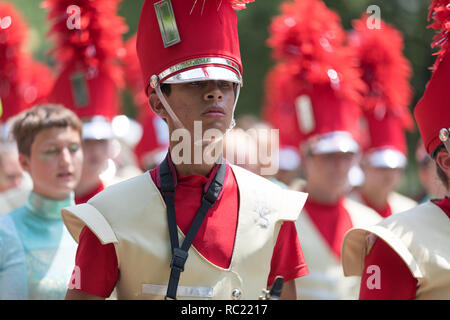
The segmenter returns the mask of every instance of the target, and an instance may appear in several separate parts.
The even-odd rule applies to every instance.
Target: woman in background
[[[0,217],[0,299],[63,299],[71,274],[76,251],[76,244],[65,228],[60,213],[62,208],[74,204],[74,189],[78,183],[81,175],[83,156],[81,148],[81,122],[73,112],[59,105],[42,105],[20,113],[14,120],[12,131],[18,146],[20,165],[32,176],[33,188],[26,205]]]

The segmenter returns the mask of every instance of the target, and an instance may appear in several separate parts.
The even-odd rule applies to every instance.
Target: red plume
[[[346,37],[338,15],[330,9],[320,0],[296,0],[281,5],[281,15],[273,19],[270,29],[270,36],[267,42],[269,46],[273,48],[273,59],[279,60],[277,65],[268,75],[266,81],[266,90],[267,94],[263,116],[276,128],[280,128],[280,141],[284,144],[296,146],[302,141],[313,135],[334,131],[349,131],[358,139],[357,125],[360,114],[361,93],[366,92],[366,86],[362,80],[355,55],[349,47],[345,46]],[[300,112],[297,105],[298,98],[303,96],[309,97],[313,109],[309,112],[317,121],[308,129],[304,127],[309,118],[302,110],[311,109],[302,107]]]
[[[10,3],[0,3],[0,95],[0,99],[2,99],[3,109],[3,115],[2,120],[8,118],[21,111],[24,107],[24,102],[22,96],[20,96],[20,86],[26,78],[26,68],[24,63],[28,58],[24,48],[28,33],[28,29],[20,13]]]
[[[400,118],[404,128],[412,129],[413,123],[412,116],[408,107],[411,101],[412,95],[412,88],[409,82],[412,74],[411,66],[409,62],[403,54],[404,47],[402,34],[392,26],[381,21],[380,28],[368,29],[367,24],[368,15],[363,14],[361,18],[353,21],[353,26],[354,30],[349,35],[349,44],[356,54],[359,61],[359,66],[362,72],[362,77],[367,86],[369,91],[364,97],[363,108],[367,112],[372,113],[377,112],[382,118],[387,113],[391,113],[396,117]]]
[[[55,78],[51,71],[50,67],[43,63],[39,62],[32,62],[29,67],[30,74],[25,93],[25,100],[28,106],[30,107],[37,104],[45,103],[48,96],[52,90]]]
[[[7,3],[0,3],[0,95],[4,108],[3,119],[7,119],[25,109],[37,104],[44,102],[52,87],[54,79],[49,67],[42,63],[34,61],[30,52],[24,50],[26,40],[27,40],[28,29],[21,15],[15,10],[13,6]]]
[[[335,12],[327,8],[323,2],[318,0],[294,0],[294,2],[284,3],[281,7],[282,14],[275,18],[270,27],[270,36],[267,42],[269,46],[273,48],[273,59],[288,59],[291,66],[288,70],[297,86],[304,87],[315,85],[330,85],[341,97],[359,102],[361,92],[366,89],[360,78],[359,72],[355,67],[355,58],[351,50],[344,46],[345,33],[340,24],[340,18]]]
[[[431,70],[436,70],[436,69],[447,51],[449,50],[450,46],[450,0],[434,0],[430,7],[428,18],[429,19],[433,18],[435,22],[428,26],[439,32],[433,39],[432,47],[440,47],[439,51],[434,54],[438,55],[437,60]]]
[[[47,0],[43,3],[43,7],[49,9],[49,19],[53,19],[53,25],[49,33],[55,36],[56,40],[56,45],[54,51],[57,59],[63,67],[75,63],[79,64],[94,76],[101,70],[106,71],[119,86],[123,83],[122,73],[119,66],[114,62],[124,54],[122,35],[128,30],[123,18],[117,15],[117,8],[120,0]]]
[[[277,59],[290,58],[296,58],[310,60],[320,52],[331,52],[345,40],[345,34],[341,27],[339,15],[327,8],[325,4],[321,1],[313,0],[295,0],[292,2],[286,2],[281,5],[281,14],[274,18],[269,28],[270,36],[266,43],[273,49],[273,58]]]

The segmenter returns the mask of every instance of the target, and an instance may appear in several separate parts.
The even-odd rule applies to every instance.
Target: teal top
[[[59,201],[46,198],[31,192],[28,201],[24,206],[13,211],[6,215],[0,217],[0,299],[64,299],[74,264],[77,245],[68,232],[61,217],[61,209],[68,206],[74,205],[74,198],[73,193],[69,198]]]

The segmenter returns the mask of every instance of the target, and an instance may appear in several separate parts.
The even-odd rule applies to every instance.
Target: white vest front
[[[416,299],[450,299],[450,219],[441,209],[430,201],[429,201],[408,211],[391,216],[372,226],[352,229],[346,235],[343,243],[342,258],[345,275],[362,275],[364,267],[364,258],[369,252],[376,238],[381,238],[399,255],[408,267],[413,275],[418,281]]]
[[[344,277],[342,266],[338,258],[334,254],[326,241],[309,217],[305,209],[304,209],[296,223],[297,230],[306,263],[310,273],[302,278],[296,279],[296,286],[299,299],[314,300],[342,300],[357,299],[359,291],[360,277]],[[361,226],[375,224],[380,220],[380,216],[375,211],[354,201],[349,199],[345,199],[344,206],[349,213],[353,226]]]
[[[111,186],[84,204],[63,209],[62,213],[64,221],[76,241],[85,224],[92,230],[103,243],[114,243],[118,259],[119,279],[116,285],[118,299],[162,299],[166,293],[170,270],[171,253],[165,204],[159,191],[151,179],[150,174],[147,172],[139,176],[118,184]],[[295,221],[300,213],[306,200],[307,194],[282,189],[269,181],[236,166],[231,166],[238,184],[240,201],[237,230],[231,264],[228,269],[221,268],[208,261],[191,245],[184,271],[181,275],[177,295],[178,299],[229,299],[239,297],[243,299],[257,299],[267,284],[273,250],[282,221]],[[178,229],[180,244],[184,239],[182,232]]]
[[[394,214],[409,210],[417,206],[417,202],[401,194],[396,192],[392,192],[388,198],[388,202],[391,208],[393,214]]]

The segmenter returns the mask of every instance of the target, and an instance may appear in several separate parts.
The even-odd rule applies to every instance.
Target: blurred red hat
[[[120,106],[120,98],[118,91],[123,85],[122,71],[118,62],[119,58],[124,54],[122,36],[127,30],[124,20],[117,15],[117,7],[120,0],[99,0],[95,1],[85,0],[48,0],[43,4],[49,11],[49,19],[54,22],[49,34],[55,35],[56,45],[53,51],[58,62],[60,72],[49,98],[49,102],[62,104],[73,111],[85,122],[91,122],[83,127],[83,137],[97,139],[112,138],[112,133],[110,122],[119,112]],[[90,119],[97,119],[94,121],[86,121]]]
[[[136,34],[126,42],[126,54],[123,60],[124,62],[125,78],[133,96],[134,103],[137,108],[137,119],[143,129],[143,133],[141,138],[134,149],[136,155],[138,159],[139,164],[143,170],[148,169],[147,166],[149,162],[159,163],[157,157],[162,150],[162,157],[166,155],[169,144],[169,134],[167,124],[158,116],[153,112],[149,105],[147,97],[144,91],[145,85],[142,79],[140,67],[136,49]]]
[[[281,60],[266,83],[267,95],[275,95],[265,99],[271,112],[267,112],[265,117],[270,123],[273,116],[279,124],[272,124],[280,130],[280,137],[289,137],[285,143],[291,145],[294,140],[298,145],[308,147],[313,153],[354,152],[358,150],[360,107],[359,109],[360,93],[365,87],[361,80],[351,51],[344,46],[345,34],[340,24],[339,16],[325,6],[323,2],[318,0],[297,0],[281,5],[281,15],[275,18],[270,27],[270,36],[267,43],[273,48],[273,58]],[[288,118],[296,119],[295,123],[287,120]]]
[[[171,83],[187,82],[211,79],[218,80],[224,80],[241,83],[242,79],[242,66],[240,54],[237,20],[234,10],[245,8],[245,4],[254,1],[250,0],[195,1],[177,0],[164,0],[156,2],[152,0],[146,0],[142,9],[137,35],[137,51],[141,66],[145,87],[147,94],[149,86],[155,87],[158,82]]]
[[[436,53],[437,57],[436,61],[433,67],[433,74],[427,85],[423,96],[415,107],[414,114],[427,152],[431,155],[440,144],[444,143],[450,153],[450,139],[449,135],[450,127],[450,95],[448,94],[450,79],[450,46],[449,42],[450,26],[450,0],[434,0],[430,8],[429,17],[436,21],[429,26],[436,30],[440,31],[434,38],[433,47],[439,46],[441,50]]]
[[[296,110],[292,106],[292,102],[295,97],[289,95],[290,93],[288,84],[290,80],[289,73],[290,64],[281,62],[273,66],[266,75],[265,82],[265,94],[262,111],[262,119],[269,123],[273,127],[279,129],[279,138],[280,146],[290,146],[299,149],[299,143],[298,138],[299,134],[298,123],[296,119]]]
[[[349,44],[357,56],[363,79],[367,86],[368,90],[363,97],[362,105],[367,131],[363,136],[367,137],[367,141],[363,141],[363,148],[365,152],[365,159],[374,166],[391,168],[404,167],[407,161],[407,144],[404,130],[413,128],[412,116],[408,107],[412,96],[412,89],[409,83],[412,73],[410,64],[403,54],[403,38],[400,32],[392,26],[380,20],[380,28],[368,28],[367,23],[368,15],[363,14],[361,18],[353,21],[353,30],[349,34]]]
[[[49,68],[45,64],[34,61],[30,52],[26,51],[26,43],[28,36],[28,28],[21,15],[12,4],[2,2],[0,5],[0,97],[2,109],[0,113],[1,120],[5,121],[20,112],[42,101],[49,92],[53,79],[52,75]]]
[[[167,124],[148,107],[141,110],[138,119],[143,129],[143,133],[142,137],[134,149],[140,165],[143,170],[149,169],[148,167],[149,163],[157,164],[162,161],[166,154],[169,146],[169,132]]]

